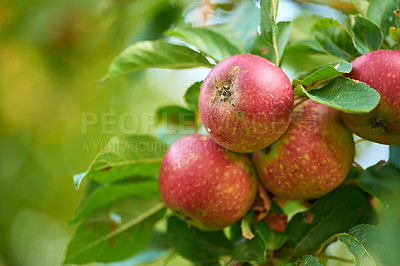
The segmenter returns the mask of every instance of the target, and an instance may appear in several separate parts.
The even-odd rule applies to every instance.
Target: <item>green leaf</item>
[[[335,20],[330,18],[323,18],[316,22],[312,28],[312,32],[314,36],[320,45],[330,54],[339,57],[343,58],[347,61],[351,61],[359,56],[357,49],[354,46],[351,36],[341,24]]]
[[[255,41],[251,49],[251,54],[254,54],[263,57],[272,62],[275,62],[275,56],[274,49],[272,45],[273,44],[268,43],[264,38],[260,36]]]
[[[315,250],[325,241],[335,234],[349,230],[357,221],[360,217],[366,201],[364,194],[361,190],[354,186],[342,186],[330,193],[318,199],[312,207],[307,211],[295,215],[290,221],[286,230],[292,250],[291,255],[300,256],[304,254],[309,253]]]
[[[203,82],[196,82],[190,86],[187,90],[184,96],[184,99],[186,104],[190,110],[194,112],[198,112],[198,99],[200,91],[200,87],[202,83]]]
[[[168,147],[165,143],[153,137],[145,135],[120,135],[112,138],[102,152],[100,152],[91,164],[85,176],[86,178],[90,178],[102,183],[109,183],[126,178],[138,176],[145,177],[156,177],[158,174],[159,166],[162,158]]]
[[[270,228],[267,224],[265,220],[263,220],[256,224],[256,233],[260,233],[265,242],[265,249],[268,250],[272,250],[272,251],[280,249],[284,244],[287,239],[287,235],[284,233],[278,232]],[[279,206],[272,200],[271,201],[271,209],[268,215],[275,214],[273,213],[278,213],[283,214],[283,212]]]
[[[369,4],[369,0],[351,0],[351,1],[356,9],[358,13],[365,17],[366,15]]]
[[[385,37],[389,34],[389,30],[390,26],[395,26],[400,27],[397,16],[392,12],[400,8],[400,0],[371,0],[367,12],[367,18],[376,24],[380,28],[382,32],[384,37]]]
[[[144,249],[151,241],[153,233],[153,226],[156,221],[162,217],[164,205],[158,198],[127,198],[114,203],[108,208],[98,210],[87,218],[76,230],[67,248],[66,257],[64,263],[69,263],[82,264],[92,262],[109,262],[116,261],[128,258]]]
[[[283,57],[287,43],[288,43],[289,35],[291,27],[291,22],[282,21],[277,24],[277,30],[276,35],[278,51],[279,61]],[[251,49],[251,53],[261,56],[267,59],[272,62],[275,62],[275,55],[273,46],[269,43],[262,37],[258,37],[255,41]]]
[[[389,160],[391,165],[393,165],[399,169],[400,169],[400,145],[394,146],[396,145],[391,145],[389,149]]]
[[[176,28],[166,32],[165,35],[175,37],[180,39],[187,43],[196,47],[199,51],[208,56],[212,58],[218,62],[231,56],[244,53],[237,45],[217,32],[209,28],[195,27],[191,28]]]
[[[165,233],[162,233],[154,229],[153,236],[151,242],[144,250],[137,254],[125,260],[112,263],[108,263],[105,265],[101,264],[97,266],[123,266],[140,265],[144,265],[142,264],[149,266],[154,264],[152,263],[157,263],[157,261],[163,259],[167,259],[168,254],[172,253],[170,250],[170,246],[167,241]]]
[[[251,239],[254,238],[254,233],[252,228],[254,224],[254,213],[252,212],[248,212],[241,220],[241,226],[242,236],[247,239]]]
[[[289,21],[282,21],[277,24],[277,45],[278,49],[279,61],[280,61],[284,54],[284,51],[288,42],[291,28],[291,22]]]
[[[315,257],[311,255],[304,255],[297,264],[299,266],[323,266],[323,264]]]
[[[247,240],[242,243],[236,247],[233,251],[232,256],[233,260],[245,262],[246,261],[251,261],[260,263],[264,263],[266,260],[266,251],[265,242],[260,233],[256,232],[254,236],[251,240]]]
[[[233,11],[229,19],[229,25],[245,51],[249,52],[252,46],[258,35],[257,29],[258,29],[261,20],[260,15],[260,9],[251,1],[241,1]]]
[[[138,42],[128,47],[119,55],[115,58],[109,68],[107,73],[103,79],[106,80],[120,76],[128,73],[150,68],[181,69],[199,67],[214,67],[203,55],[187,47],[179,45],[171,44],[164,40],[156,40],[154,41],[146,41]]]
[[[290,262],[292,263],[287,263],[280,265],[283,266],[323,266],[323,264],[315,257],[311,255],[305,255],[296,263]]]
[[[316,83],[321,83],[326,81],[331,80],[342,75],[344,73],[350,73],[352,69],[352,67],[350,63],[344,62],[340,62],[336,63],[332,63],[325,66],[321,67],[307,75],[302,75],[292,81],[293,86],[297,86],[300,84],[304,86],[310,86]]]
[[[354,36],[354,42],[357,49],[359,53],[364,54],[374,50],[377,50],[380,46],[382,42],[383,38],[382,33],[379,28],[379,27],[369,20],[360,16],[355,16],[355,23],[352,28]]]
[[[318,42],[317,42],[313,40],[304,40],[296,43],[290,44],[287,47],[286,45],[285,53],[300,53],[321,54],[325,53],[325,52]]]
[[[195,113],[181,106],[172,105],[170,106],[165,106],[158,109],[156,113],[159,119],[159,123],[157,123],[157,128],[156,135],[165,142],[169,144],[173,143],[180,138],[186,135],[196,132],[197,128],[196,121],[196,117]]]
[[[314,90],[307,92],[307,90],[303,89],[304,93],[315,102],[328,106],[347,113],[367,113],[373,110],[378,105],[380,98],[379,94],[376,91],[366,84],[362,82],[356,81],[346,77],[339,77],[335,79],[322,89]]]
[[[354,255],[355,259],[355,266],[366,265],[377,265],[375,266],[384,265],[389,265],[385,263],[385,256],[387,249],[382,241],[383,230],[375,226],[371,225],[362,224],[356,226],[350,230],[348,234],[342,235],[339,238],[340,241],[344,243],[349,251]]]
[[[392,40],[398,44],[400,44],[400,28],[394,27],[390,27],[389,34]]]
[[[232,243],[227,239],[222,231],[208,232],[200,230],[194,227],[190,227],[184,222],[174,216],[168,217],[167,230],[167,236],[171,244],[179,254],[195,263],[216,263],[221,256],[230,254],[233,249]]]
[[[133,196],[147,198],[159,198],[158,180],[149,179],[145,179],[143,180],[135,180],[130,182],[126,182],[121,184],[108,184],[99,187],[92,192],[85,200],[79,208],[75,216],[69,223],[73,224],[85,218],[90,214],[97,210],[105,207],[110,205],[114,202],[127,197]]]
[[[391,165],[382,166],[379,162],[377,165],[369,167],[368,169],[362,172],[358,179],[359,184],[362,189],[371,194],[375,196],[383,202],[386,207],[390,207],[391,200],[397,195],[400,190],[400,172],[398,169]]]
[[[276,19],[278,7],[278,1],[276,0],[261,0],[260,6],[261,8],[261,36],[268,42],[266,43],[272,44],[274,39],[276,35],[277,29]]]

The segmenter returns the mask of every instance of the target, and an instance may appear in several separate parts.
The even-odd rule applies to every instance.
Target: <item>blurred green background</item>
[[[64,256],[66,245],[75,227],[67,225],[84,192],[74,190],[72,175],[85,171],[94,157],[112,136],[119,133],[151,133],[154,129],[153,113],[158,107],[168,104],[183,104],[182,96],[189,85],[203,79],[209,70],[203,69],[174,71],[166,70],[148,70],[104,83],[98,82],[105,73],[112,59],[132,42],[159,38],[163,31],[181,23],[204,23],[207,19],[208,9],[213,9],[214,19],[233,8],[237,1],[219,1],[217,9],[213,1],[166,0],[52,0],[2,0],[0,4],[0,254],[0,265],[60,265]],[[301,55],[297,54],[284,59],[285,70],[291,78],[300,71],[306,71],[324,62],[331,62],[336,58],[317,56],[305,60]],[[313,21],[311,15],[297,21],[292,32],[298,32],[290,37],[292,41],[305,38]],[[280,19],[292,19],[301,13],[291,1],[281,1]],[[343,18],[340,14],[329,9],[324,9],[325,15]],[[310,7],[305,7],[303,12],[310,13]]]
[[[71,219],[83,193],[74,189],[72,178],[74,174],[85,171],[96,154],[111,136],[121,131],[119,116],[128,112],[139,116],[143,114],[152,114],[157,107],[164,104],[179,103],[182,97],[178,97],[195,78],[191,71],[182,72],[160,71],[158,81],[147,77],[152,73],[144,72],[103,84],[97,82],[105,73],[112,59],[127,46],[135,41],[158,38],[162,32],[181,20],[182,9],[190,3],[185,1],[147,0],[129,1],[105,0],[99,1],[53,0],[0,0],[0,195],[0,265],[61,265],[66,245],[74,228],[65,224]],[[128,119],[122,129],[137,133],[143,125],[136,125]],[[98,118],[98,122],[86,127],[85,118],[89,116]],[[189,77],[181,83],[177,75]],[[166,83],[163,78],[172,80]]]

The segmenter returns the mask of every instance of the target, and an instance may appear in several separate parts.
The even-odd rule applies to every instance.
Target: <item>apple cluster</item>
[[[278,198],[297,200],[315,199],[331,191],[340,185],[348,173],[353,163],[355,150],[352,132],[368,140],[386,144],[400,144],[400,51],[388,50],[377,50],[364,55],[352,62],[353,70],[348,76],[353,79],[365,82],[380,93],[381,99],[379,104],[372,112],[365,114],[346,114],[329,107],[316,103],[309,99],[301,102],[294,101],[293,90],[290,80],[280,68],[264,58],[247,54],[232,56],[222,61],[213,68],[202,84],[199,96],[199,110],[201,121],[208,135],[192,134],[181,138],[170,147],[162,161],[159,174],[159,186],[162,199],[166,206],[188,223],[204,230],[219,230],[241,219],[251,208],[257,195],[258,186],[261,186]]]

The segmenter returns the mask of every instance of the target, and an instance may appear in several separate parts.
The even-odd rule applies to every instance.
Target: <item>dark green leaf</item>
[[[287,263],[280,265],[283,266],[323,266],[323,264],[315,257],[311,255],[305,255],[296,263]]]
[[[399,193],[400,189],[400,172],[398,169],[391,165],[382,166],[379,162],[377,165],[373,166],[362,172],[358,180],[359,184],[362,189],[378,198],[384,203],[386,207],[390,207],[391,200],[395,195]]]
[[[72,224],[77,222],[87,217],[88,215],[97,210],[108,206],[114,202],[121,199],[132,196],[147,198],[159,198],[158,181],[153,179],[145,179],[143,180],[133,180],[135,181],[119,184],[108,184],[99,187],[90,194],[79,208],[74,218],[69,222]]]
[[[239,41],[241,45],[246,52],[249,52],[254,42],[258,35],[257,30],[260,23],[260,9],[251,1],[241,1],[238,5],[233,11],[229,19],[229,25]]]
[[[196,82],[190,86],[187,90],[184,96],[184,101],[185,99],[186,104],[190,110],[194,112],[198,112],[198,99],[200,91],[200,87],[202,83],[203,82]]]
[[[116,57],[109,68],[107,73],[103,79],[105,80],[117,77],[124,74],[149,68],[181,69],[199,67],[213,67],[203,55],[187,47],[169,43],[164,40],[157,40],[153,41],[148,41],[138,42],[125,49],[121,54]]]
[[[159,166],[162,158],[168,147],[165,143],[153,137],[144,135],[120,135],[112,138],[102,152],[100,152],[91,164],[85,177],[90,178],[102,183],[109,183],[130,177],[140,176],[149,177],[156,177],[158,174]]]
[[[350,230],[348,234],[341,235],[338,239],[346,245],[348,250],[354,255],[355,259],[355,266],[366,265],[375,265],[377,266],[382,265],[387,265],[385,262],[385,254],[387,253],[387,249],[384,245],[382,241],[383,230],[375,226],[371,225],[362,224],[356,226]]]
[[[316,22],[313,27],[312,31],[316,39],[323,48],[330,54],[339,57],[343,58],[347,61],[351,61],[359,55],[356,48],[354,46],[351,35],[345,29],[340,23],[333,19],[327,18],[323,18]]]
[[[307,92],[307,90],[303,89],[304,93],[315,102],[328,106],[347,113],[367,113],[373,110],[378,105],[380,98],[379,94],[376,91],[366,84],[362,82],[356,81],[346,77],[339,77],[335,79],[322,89],[314,90]]]
[[[266,251],[265,242],[263,238],[261,237],[260,233],[257,232],[251,240],[246,240],[235,248],[232,254],[232,256],[233,260],[238,261],[251,261],[260,263],[264,263],[266,259]]]
[[[103,263],[98,266],[128,266],[141,265],[145,264],[150,266],[158,260],[167,259],[166,256],[170,250],[170,246],[167,241],[166,235],[156,230],[155,229],[151,242],[144,250],[137,254],[125,260],[112,263],[104,265]]]
[[[197,128],[196,121],[196,117],[195,113],[183,107],[172,105],[170,106],[166,106],[159,108],[156,112],[157,117],[158,115],[159,121],[157,128],[156,135],[161,139],[167,143],[171,144],[181,137],[195,132]]]
[[[194,28],[176,28],[166,32],[165,35],[176,37],[191,45],[195,47],[201,52],[206,55],[214,59],[218,62],[229,57],[233,55],[245,53],[238,46],[222,35],[212,29],[208,28],[192,27]]]
[[[393,165],[399,169],[400,169],[400,145],[397,146],[391,145],[389,149],[389,160],[391,165]]]
[[[277,24],[277,46],[278,48],[279,62],[283,56],[284,52],[285,49],[289,39],[289,36],[291,28],[291,22],[287,21],[282,21]]]
[[[153,226],[156,221],[162,217],[164,206],[160,199],[154,198],[150,199],[146,198],[128,198],[119,201],[113,204],[109,208],[99,210],[88,217],[77,229],[68,245],[66,257],[64,263],[69,263],[82,264],[92,262],[110,262],[125,259],[144,249],[151,242],[153,231]]]
[[[167,236],[171,244],[176,250],[179,253],[184,257],[196,263],[214,263],[218,261],[219,257],[230,254],[233,249],[232,243],[227,239],[222,231],[208,232],[200,230],[194,227],[190,227],[184,222],[174,216],[168,217]]]
[[[306,212],[296,214],[290,221],[286,230],[292,249],[292,256],[299,256],[313,251],[318,248],[321,244],[335,234],[349,230],[357,221],[360,217],[366,201],[364,194],[361,190],[354,186],[342,186],[330,193],[318,199],[314,205]]]
[[[369,20],[360,16],[355,16],[355,23],[352,29],[354,36],[354,42],[357,49],[359,53],[364,54],[374,50],[377,50],[380,46],[382,42],[383,38],[382,33],[379,28],[379,27]]]
[[[379,26],[382,32],[384,37],[385,37],[389,34],[389,30],[390,26],[395,26],[399,27],[399,23],[397,17],[393,12],[394,11],[400,8],[400,0],[371,0],[367,12],[367,18]]]
[[[277,27],[276,20],[278,5],[277,0],[261,0],[261,36],[268,42],[266,43],[272,44],[274,39],[276,35]]]
[[[321,67],[307,75],[302,75],[299,77],[293,80],[292,85],[296,86],[300,84],[304,86],[310,86],[316,83],[321,83],[335,78],[342,75],[344,73],[349,73],[352,69],[352,67],[350,63],[344,62],[337,62],[339,63],[334,63]]]
[[[356,224],[365,224],[378,225],[380,220],[377,212],[373,207],[370,202],[371,201],[367,200],[364,208],[359,219]]]
[[[305,255],[307,256],[303,256],[297,264],[299,266],[323,266],[323,265],[316,257],[309,255]]]
[[[265,220],[263,220],[256,224],[256,232],[260,233],[265,242],[265,246],[266,250],[272,250],[272,251],[280,249],[286,241],[287,237],[284,233],[278,232],[270,228],[267,224]],[[268,215],[270,215],[274,213],[278,213],[282,214],[283,213],[279,206],[272,200],[271,201],[271,209]]]

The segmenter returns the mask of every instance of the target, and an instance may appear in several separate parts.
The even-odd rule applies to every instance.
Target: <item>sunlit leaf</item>
[[[327,52],[332,55],[343,58],[348,61],[351,61],[356,58],[359,54],[357,50],[354,46],[351,36],[341,24],[335,20],[330,18],[323,18],[315,23],[312,29],[314,36],[319,43],[323,48]]]
[[[159,166],[162,158],[168,147],[165,143],[153,137],[145,135],[120,135],[112,138],[102,152],[100,152],[91,164],[84,178],[90,178],[102,183],[108,183],[127,178],[136,176],[149,177],[156,177],[158,174]]]
[[[218,62],[231,56],[238,54],[243,54],[245,50],[241,50],[239,47],[224,36],[215,31],[210,28],[193,27],[189,28],[176,28],[166,32],[165,35],[176,37],[191,45],[195,47],[204,54],[214,59]]]
[[[133,196],[147,198],[159,198],[159,193],[158,184],[157,180],[149,179],[145,179],[143,180],[136,180],[119,184],[108,184],[99,187],[92,192],[85,200],[79,208],[74,218],[69,222],[72,224],[77,222],[87,217],[88,215],[97,210],[108,206],[114,202],[127,197]]]
[[[369,20],[360,16],[355,16],[355,23],[352,29],[354,36],[354,42],[357,49],[359,53],[364,54],[374,50],[377,50],[380,46],[382,42],[383,38],[382,33],[379,28],[379,27]]]
[[[116,57],[110,66],[107,73],[103,79],[106,80],[120,76],[129,73],[149,68],[177,69],[181,69],[199,67],[213,67],[213,65],[201,54],[187,47],[179,45],[171,44],[164,40],[156,40],[154,41],[146,41],[138,42],[130,46],[123,51]]]
[[[323,66],[312,72],[308,74],[299,76],[299,77],[293,80],[292,85],[296,86],[300,84],[304,86],[308,86],[312,85],[316,83],[321,83],[335,78],[345,73],[349,73],[352,69],[352,67],[350,63],[344,62],[337,62],[339,63],[334,63],[324,66]]]
[[[344,77],[338,77],[329,83],[328,85],[321,89],[313,90],[309,92],[303,88],[303,93],[316,102],[336,109],[348,113],[367,113],[373,110],[378,105],[380,98],[379,94],[367,84]]]
[[[98,210],[86,219],[77,229],[68,245],[64,263],[68,263],[83,264],[91,262],[109,262],[116,261],[128,258],[144,249],[151,241],[153,233],[153,226],[156,221],[162,217],[164,206],[160,199],[154,198],[150,199],[146,198],[128,198],[117,202],[105,209]]]
[[[203,82],[196,82],[190,86],[187,90],[184,96],[184,101],[185,99],[186,104],[190,110],[194,112],[198,112],[198,99],[200,91],[200,87],[202,83]]]
[[[276,35],[277,27],[276,20],[278,5],[277,0],[261,0],[261,36],[268,42],[266,43],[272,44],[274,39]]]

